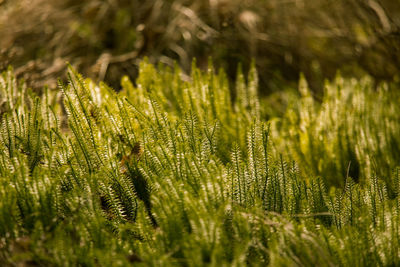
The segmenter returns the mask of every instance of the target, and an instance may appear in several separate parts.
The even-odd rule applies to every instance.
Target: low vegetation
[[[286,113],[282,117],[266,120],[269,110],[257,96],[257,75],[254,65],[246,77],[239,70],[235,87],[235,97],[231,97],[228,80],[223,71],[215,71],[210,64],[206,73],[193,66],[190,78],[183,77],[179,68],[156,67],[144,61],[140,65],[138,78],[134,83],[125,76],[122,80],[122,90],[117,92],[102,83],[98,84],[82,77],[70,67],[67,84],[60,82],[57,90],[43,89],[39,95],[15,78],[11,68],[0,76],[0,106],[1,118],[0,153],[0,265],[91,266],[120,266],[130,264],[149,266],[257,266],[261,265],[282,266],[393,266],[399,263],[400,244],[399,235],[400,226],[399,199],[400,174],[396,164],[399,158],[399,108],[395,105],[400,95],[387,85],[376,88],[368,79],[358,81],[340,79],[326,85],[326,95],[319,103],[313,99],[304,81],[300,81],[300,95],[293,95]]]

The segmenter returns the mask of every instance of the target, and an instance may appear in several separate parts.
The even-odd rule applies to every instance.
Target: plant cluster
[[[334,81],[326,83],[323,98],[319,101],[313,97],[304,78],[300,82],[299,88],[300,96],[292,99],[285,115],[275,121],[275,141],[281,145],[301,167],[309,175],[323,177],[328,185],[343,186],[347,176],[358,182],[364,182],[368,177],[377,176],[385,181],[391,196],[395,195],[393,180],[393,170],[398,166],[400,158],[400,109],[396,102],[400,99],[399,92],[394,84],[385,84],[375,87],[372,80],[368,78],[357,80],[346,80],[338,75]]]
[[[231,98],[228,79],[223,71],[215,72],[212,66],[204,73],[193,65],[190,80],[185,81],[179,68],[155,67],[145,61],[141,64],[136,86],[125,76],[122,80],[122,91],[116,92],[103,83],[97,84],[70,69],[68,83],[59,83],[59,91],[45,89],[40,97],[15,78],[11,69],[0,76],[1,117],[0,150],[0,259],[1,265],[98,266],[116,266],[132,264],[147,266],[197,266],[202,265],[225,266],[293,265],[312,266],[383,266],[398,264],[400,250],[399,233],[400,221],[398,196],[389,198],[386,184],[374,175],[367,176],[361,185],[347,176],[343,187],[330,190],[326,186],[327,181],[300,171],[305,160],[296,163],[273,152],[271,139],[274,129],[264,120],[257,94],[257,73],[253,66],[246,78],[239,70],[236,86],[236,98]],[[392,180],[393,191],[399,192],[400,175],[397,171]]]

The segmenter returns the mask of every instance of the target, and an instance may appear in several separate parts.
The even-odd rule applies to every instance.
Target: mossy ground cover
[[[300,81],[300,94],[294,94],[285,115],[267,121],[269,108],[257,96],[257,74],[254,66],[246,77],[238,72],[233,98],[225,74],[210,67],[205,73],[193,66],[190,79],[182,79],[179,68],[155,67],[145,61],[141,63],[138,79],[134,82],[122,77],[122,90],[118,93],[104,83],[96,84],[70,69],[68,84],[59,83],[58,90],[43,89],[39,94],[33,92],[21,81],[16,80],[11,69],[0,76],[1,115],[0,158],[0,264],[8,266],[123,266],[131,264],[146,266],[266,266],[394,266],[398,264],[400,251],[399,172],[396,168],[400,155],[399,149],[400,109],[396,104],[400,96],[390,83],[377,88],[368,80],[338,80],[327,84],[325,98],[318,102],[312,97],[304,81]]]

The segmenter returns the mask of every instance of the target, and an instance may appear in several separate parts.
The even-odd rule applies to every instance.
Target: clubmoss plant
[[[231,97],[224,71],[215,72],[211,65],[206,73],[193,66],[191,80],[182,80],[179,68],[155,67],[145,61],[141,64],[139,77],[135,84],[125,77],[121,80],[123,89],[118,93],[104,84],[96,84],[70,69],[68,84],[59,83],[59,91],[44,90],[40,97],[16,80],[11,69],[0,76],[1,116],[0,149],[0,259],[1,265],[96,266],[191,266],[208,265],[217,266],[304,265],[333,266],[396,265],[399,261],[399,200],[396,193],[391,199],[386,181],[373,174],[359,184],[348,174],[342,187],[329,187],[332,176],[343,177],[339,169],[334,169],[325,177],[305,175],[303,163],[313,164],[300,157],[298,163],[274,152],[270,132],[274,129],[263,118],[257,95],[257,76],[254,67],[246,79],[239,71],[235,99]],[[313,142],[319,140],[314,136],[315,122],[309,118],[315,114],[311,112],[301,120],[312,124],[304,129]],[[389,176],[394,192],[399,192],[399,174],[395,169]],[[296,132],[296,126],[285,121],[287,128],[282,128],[282,139]],[[337,164],[321,148],[318,155],[327,161],[321,164]],[[307,100],[311,105],[298,110],[303,111],[314,103],[310,96],[302,96],[301,105]],[[362,124],[353,126],[354,131],[367,128]],[[359,119],[352,112],[345,121]],[[389,91],[379,93],[387,102]],[[375,123],[381,122],[379,118],[365,117]],[[365,95],[356,89],[359,98]],[[369,105],[376,108],[371,98]]]

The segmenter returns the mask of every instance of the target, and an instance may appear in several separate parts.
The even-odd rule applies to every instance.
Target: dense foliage
[[[326,83],[323,100],[318,101],[313,97],[304,78],[300,82],[300,96],[290,100],[289,108],[283,117],[275,120],[276,136],[281,134],[282,138],[275,138],[306,172],[312,176],[322,176],[329,185],[344,186],[346,176],[350,176],[356,181],[364,182],[369,177],[376,175],[385,180],[391,194],[395,193],[393,189],[393,171],[398,165],[400,161],[400,108],[397,103],[400,98],[400,93],[396,84],[385,84],[375,87],[371,79],[367,78],[358,81],[354,79],[346,80],[338,76],[334,82]]]
[[[183,79],[179,68],[171,69],[142,62],[135,86],[126,76],[122,80],[122,91],[117,93],[105,84],[96,84],[70,69],[68,84],[59,83],[59,91],[45,89],[39,97],[16,79],[11,69],[0,76],[1,131],[0,138],[0,265],[91,266],[117,266],[131,264],[149,266],[228,266],[259,265],[284,266],[291,265],[314,266],[385,266],[398,264],[400,249],[399,231],[400,227],[399,200],[400,173],[395,168],[399,157],[397,132],[400,114],[395,103],[399,96],[383,87],[374,92],[369,81],[340,81],[326,86],[327,94],[320,106],[310,97],[305,83],[301,81],[301,96],[292,102],[299,103],[276,123],[269,124],[264,118],[266,109],[259,101],[257,94],[257,73],[253,66],[246,78],[239,70],[235,98],[231,98],[228,80],[223,71],[215,72],[211,65],[206,73],[193,66],[190,79]],[[357,163],[358,172],[353,171]]]

